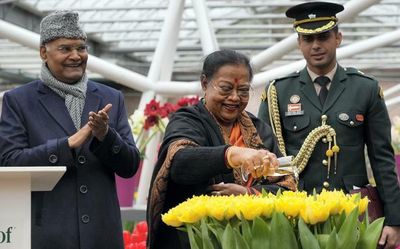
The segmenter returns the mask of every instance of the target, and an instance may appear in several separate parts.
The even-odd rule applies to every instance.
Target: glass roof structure
[[[35,33],[39,33],[39,24],[42,17],[52,11],[64,9],[77,10],[80,14],[80,20],[89,38],[90,54],[107,62],[145,77],[149,77],[151,64],[155,61],[157,45],[164,51],[159,67],[162,72],[166,68],[171,68],[167,77],[156,77],[150,81],[171,81],[183,83],[197,81],[199,77],[202,61],[205,55],[218,48],[226,48],[238,50],[248,55],[252,60],[256,70],[261,76],[255,78],[257,87],[271,79],[289,73],[300,66],[292,64],[303,59],[297,48],[291,21],[283,14],[289,7],[305,1],[285,0],[175,0],[62,0],[0,0],[0,20]],[[344,37],[342,45],[343,53],[338,52],[340,65],[356,67],[381,79],[396,83],[400,80],[400,38],[399,34],[400,18],[400,0],[340,0],[335,2],[343,4],[352,11],[344,14],[339,27]],[[41,64],[37,47],[28,46],[0,32],[0,92],[38,77]],[[101,80],[123,83],[88,66],[89,77]],[[137,90],[144,91],[139,86]],[[390,33],[392,38],[386,37]]]

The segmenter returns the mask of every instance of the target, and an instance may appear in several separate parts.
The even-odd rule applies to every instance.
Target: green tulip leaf
[[[359,239],[359,232],[357,228],[358,222],[359,224],[358,217],[358,207],[356,207],[347,217],[343,223],[338,233],[338,249],[355,249],[358,241]]]
[[[220,230],[220,232],[218,232],[216,227],[214,226],[216,225],[210,224],[208,222],[207,227],[212,234],[214,235],[218,242],[221,242],[223,230]]]
[[[207,224],[210,230],[214,235],[217,239],[217,240],[221,245],[222,237],[225,227],[225,225],[224,225],[219,221],[214,218],[210,217],[212,218],[209,218],[210,221],[212,221]]]
[[[235,238],[236,242],[236,249],[250,249],[249,245],[245,240],[238,230],[234,229]]]
[[[316,237],[320,248],[326,249],[325,248],[327,247],[329,238],[329,234],[317,234]],[[302,248],[306,248],[308,247],[304,247]]]
[[[317,240],[314,235],[310,230],[308,227],[301,218],[300,218],[298,222],[299,235],[302,248],[313,249],[320,249],[320,247]]]
[[[337,248],[338,240],[338,235],[336,231],[336,228],[334,227],[328,238],[325,249],[335,249]],[[322,245],[321,247],[323,248]]]
[[[291,249],[298,249],[298,245],[296,237],[293,230],[293,227],[289,221],[284,215],[283,213],[274,212],[271,223],[271,229],[270,248]]]
[[[183,227],[178,227],[176,228],[178,231],[187,232],[187,227],[185,226],[181,226]]]
[[[252,245],[251,244],[252,237],[251,230],[249,223],[246,219],[242,217],[242,224],[240,225],[242,225],[241,229],[242,228],[243,239],[245,240],[248,245]]]
[[[332,231],[333,223],[332,225],[331,219],[328,218],[323,224],[322,229],[322,234],[326,234],[329,235]]]
[[[342,225],[346,219],[346,215],[344,211],[341,214],[337,215],[335,215],[333,219],[334,221],[334,226],[335,226],[337,231],[339,231]]]
[[[200,248],[195,237],[196,237],[196,236],[193,231],[193,226],[190,224],[186,224],[189,240],[191,249],[200,249]]]
[[[231,249],[236,248],[235,238],[234,237],[234,231],[231,225],[228,223],[223,233],[222,238],[221,245],[222,243],[222,249]]]
[[[202,241],[203,249],[214,249],[214,247],[210,239],[209,231],[207,225],[206,219],[204,218],[202,218],[201,221],[201,237]]]
[[[357,245],[357,249],[375,249],[377,246],[378,241],[380,237],[383,226],[384,219],[383,217],[374,221],[370,224],[367,227],[364,233],[362,233],[360,237],[359,242]]]
[[[251,244],[250,244],[252,249],[260,249],[258,248],[269,249],[270,247],[270,237],[271,237],[269,225],[262,219],[260,217],[256,217],[253,222],[252,231],[252,237]]]

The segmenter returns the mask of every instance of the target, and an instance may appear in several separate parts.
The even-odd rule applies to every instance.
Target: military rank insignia
[[[265,89],[264,89],[261,95],[261,101],[265,102],[267,98],[267,94]]]
[[[384,95],[383,90],[381,86],[379,86],[379,95],[381,99],[384,99]]]

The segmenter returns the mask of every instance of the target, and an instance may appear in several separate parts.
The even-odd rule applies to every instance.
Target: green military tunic
[[[368,154],[379,193],[385,205],[386,225],[400,225],[400,212],[397,211],[400,206],[400,191],[395,170],[394,154],[391,146],[390,129],[390,121],[381,89],[376,80],[365,75],[353,68],[343,68],[338,65],[337,70],[332,80],[327,99],[322,107],[313,84],[306,68],[302,70],[275,81],[278,99],[281,126],[287,154],[296,156],[308,134],[315,128],[321,125],[321,115],[327,115],[327,124],[334,128],[340,151],[337,155],[337,167],[332,163],[329,173],[322,160],[327,160],[326,151],[329,145],[322,140],[317,143],[305,169],[299,176],[299,189],[312,192],[314,188],[319,192],[325,187],[329,189],[342,189],[347,192],[352,190],[354,186],[361,187],[369,183],[367,175],[364,149],[366,144],[368,150]],[[267,99],[263,97],[258,116],[263,120],[270,123]]]

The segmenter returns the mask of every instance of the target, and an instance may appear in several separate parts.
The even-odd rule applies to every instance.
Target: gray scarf
[[[41,68],[41,73],[40,77],[44,84],[50,88],[60,96],[65,99],[65,104],[68,110],[72,120],[77,130],[79,130],[81,125],[81,118],[85,102],[87,86],[88,79],[87,78],[86,73],[82,76],[81,80],[76,83],[72,85],[70,84],[64,83],[56,79],[51,73],[44,62]]]

